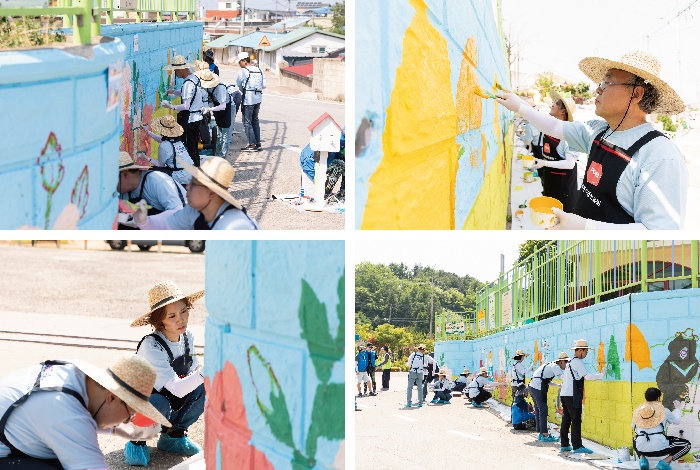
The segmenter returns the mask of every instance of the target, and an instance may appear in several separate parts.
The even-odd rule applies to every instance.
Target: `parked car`
[[[186,246],[191,252],[198,253],[203,252],[205,248],[205,240],[188,240],[184,241],[180,240],[162,240],[161,245],[180,246]],[[157,240],[137,240],[132,242],[134,244],[138,246],[141,251],[148,251],[151,247],[159,245]],[[123,250],[127,245],[127,240],[109,240],[105,242],[108,243],[112,250]]]

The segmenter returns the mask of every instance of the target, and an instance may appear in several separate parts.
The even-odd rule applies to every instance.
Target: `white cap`
[[[239,53],[237,58],[237,62],[239,62],[244,59],[248,59],[249,57],[249,53],[247,52],[243,52]]]

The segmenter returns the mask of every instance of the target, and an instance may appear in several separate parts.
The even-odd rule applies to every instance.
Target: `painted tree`
[[[621,374],[620,361],[614,335],[611,335],[610,340],[608,351],[607,362],[606,377],[610,376],[616,380],[621,380]]]

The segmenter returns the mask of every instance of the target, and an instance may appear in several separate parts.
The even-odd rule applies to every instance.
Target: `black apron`
[[[550,382],[552,381],[554,376],[551,377],[547,379],[543,378],[543,377],[545,369],[543,366],[541,377],[536,377],[541,380],[541,387],[542,397],[546,404],[547,403],[548,391]]]
[[[194,360],[190,354],[190,349],[186,333],[184,333],[185,347],[185,354],[175,359],[165,340],[155,333],[152,334],[144,336],[137,346],[137,353],[142,342],[149,336],[153,337],[163,348],[168,355],[170,365],[178,376],[178,377],[183,378],[188,374]],[[163,396],[167,399],[171,406],[172,412],[180,410],[187,400],[190,394],[181,397],[177,397],[164,387],[159,391],[153,389],[151,394],[158,394]]]
[[[213,230],[215,226],[227,211],[235,208],[234,206],[230,205],[222,211],[220,215],[216,217],[211,226],[209,226],[204,215],[200,212],[199,217],[195,221],[194,226],[194,230]],[[251,222],[253,222],[247,214],[245,207],[243,207],[242,211]]]
[[[37,458],[28,456],[19,450],[10,443],[5,434],[5,428],[8,420],[12,412],[18,407],[25,403],[30,396],[39,392],[56,392],[65,393],[72,396],[78,400],[87,410],[87,406],[82,396],[77,392],[66,387],[40,387],[41,377],[47,366],[60,365],[67,365],[71,363],[64,361],[48,360],[40,364],[42,368],[37,377],[32,389],[13,403],[8,408],[0,419],[0,442],[10,449],[10,453],[7,457],[24,457],[32,459]],[[39,459],[59,469],[63,468],[58,459]]]
[[[584,393],[585,377],[581,377],[579,380],[575,380],[575,375],[574,377],[573,371],[570,366],[571,362],[567,365],[573,381],[573,407],[582,409],[582,402]]]
[[[222,129],[230,127],[231,123],[231,103],[229,98],[224,110],[218,111],[213,112],[216,122],[217,126]],[[214,107],[218,107],[221,103],[216,100],[214,92],[219,86],[225,86],[221,83],[211,91],[208,91],[210,101],[214,103]]]
[[[565,169],[545,167],[540,168],[538,171],[546,175],[543,181],[543,195],[554,198],[562,202],[564,212],[571,212],[575,206],[576,198],[578,194],[577,181],[577,168],[575,164],[572,169]],[[548,135],[544,134],[542,152],[542,159],[550,162],[561,161],[557,149],[560,141]]]
[[[537,141],[531,141],[532,151],[533,155],[535,159],[543,159],[542,146],[540,145],[540,141],[543,135],[542,133],[539,133],[537,137]],[[537,169],[537,172],[543,186],[544,188],[545,181],[544,168]]]
[[[635,223],[634,217],[626,212],[617,199],[616,190],[619,179],[634,155],[646,144],[657,137],[664,136],[661,132],[654,130],[644,135],[628,149],[622,149],[602,137],[609,128],[608,126],[594,139],[589,156],[585,176],[573,212],[580,216],[597,221],[620,224]]]
[[[179,124],[185,129],[188,124],[189,117],[191,113],[190,110],[183,110],[178,112],[176,120],[178,124]],[[184,83],[190,82],[194,84],[195,88],[194,94],[191,100],[190,105],[193,103],[197,96],[198,91],[200,83],[198,78],[197,82],[190,80],[186,80],[183,84],[183,90],[184,88]],[[184,100],[181,96],[183,103],[184,105]],[[187,135],[184,132],[183,135]]]

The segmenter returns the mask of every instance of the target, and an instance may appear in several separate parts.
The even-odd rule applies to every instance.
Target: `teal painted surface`
[[[226,363],[233,365],[240,381],[246,426],[252,432],[248,443],[263,453],[273,468],[331,468],[344,438],[344,392],[345,386],[344,299],[345,250],[343,241],[209,241],[206,254],[206,305],[207,309],[205,374],[208,380],[221,375]],[[235,461],[227,460],[228,468],[251,468],[246,459],[237,455]],[[232,438],[229,443],[222,441],[216,451],[216,462],[227,452],[226,447],[237,448]],[[229,403],[227,415],[237,416]],[[243,420],[236,420],[233,425],[244,427]],[[208,409],[207,420],[215,419]],[[207,440],[205,446],[208,450],[213,444]]]

